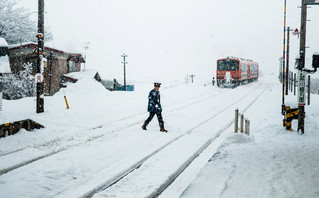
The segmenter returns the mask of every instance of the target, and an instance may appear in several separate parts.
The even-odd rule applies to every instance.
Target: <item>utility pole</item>
[[[193,78],[196,76],[192,74],[191,76],[190,74],[190,76],[192,80],[192,84],[193,82]]]
[[[89,50],[88,44],[89,46],[90,42],[85,42],[85,52],[84,56],[85,62],[84,63],[84,67],[83,71],[85,71],[86,61],[86,55],[88,48]]]
[[[122,62],[124,66],[124,91],[126,91],[126,64],[129,62],[126,62],[125,58],[129,56],[124,53],[124,54],[120,56],[123,57],[123,62]]]
[[[305,0],[301,0],[301,18],[300,37],[300,52],[299,50],[300,56],[299,68],[300,72],[299,70],[300,74],[302,69],[303,70],[305,66],[305,58],[306,50],[305,52],[306,44],[306,30],[307,12],[307,5],[305,5]],[[298,102],[298,112],[299,110],[298,117],[298,129],[297,131],[301,130],[302,134],[304,134],[304,117],[305,119],[304,105],[306,104]]]
[[[38,40],[38,50],[37,48],[38,55],[37,62],[37,66],[36,83],[37,81],[36,88],[37,93],[36,104],[36,112],[39,113],[44,112],[44,108],[43,83],[43,76],[41,72],[41,66],[43,66],[43,62],[42,59],[44,55],[44,0],[38,0],[38,32],[37,36]]]

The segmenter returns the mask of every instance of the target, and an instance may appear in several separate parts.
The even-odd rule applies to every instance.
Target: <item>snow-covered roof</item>
[[[21,44],[23,46],[31,44],[37,45],[37,43],[33,42],[22,42],[24,43],[19,44],[21,43],[17,44],[12,44],[8,46],[10,50],[12,48],[20,47]]]
[[[58,47],[50,44],[51,43],[45,43],[45,46],[43,46],[47,49],[53,50],[54,51],[58,51],[62,53],[75,54],[82,54],[77,50],[70,48],[72,47],[61,46],[59,45]],[[21,45],[22,47],[27,46],[37,46],[38,44],[34,42],[22,42],[24,43],[13,44],[9,45],[9,49],[13,49],[21,47],[19,46]]]
[[[0,37],[0,47],[8,47],[8,44],[5,39]]]

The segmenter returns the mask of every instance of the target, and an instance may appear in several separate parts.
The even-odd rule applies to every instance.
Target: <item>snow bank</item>
[[[8,44],[4,38],[0,38],[0,47],[8,47]]]
[[[8,55],[4,56],[1,56],[0,59],[0,73],[11,73],[10,65],[9,63],[9,59]]]
[[[273,80],[274,85],[265,93],[262,100],[258,101],[254,108],[245,112],[245,117],[249,117],[251,122],[251,136],[247,136],[240,134],[233,134],[229,136],[203,169],[184,192],[181,197],[246,197],[281,197],[285,198],[292,197],[318,197],[319,191],[317,187],[319,184],[319,171],[318,167],[319,161],[319,133],[318,135],[319,128],[318,119],[319,99],[319,95],[311,95],[312,105],[305,107],[306,114],[305,125],[305,134],[301,135],[296,132],[297,122],[293,121],[292,126],[293,132],[287,131],[282,125],[282,121],[283,117],[280,113],[281,85]],[[296,96],[289,94],[286,98],[286,104],[294,108],[297,106],[296,101]]]

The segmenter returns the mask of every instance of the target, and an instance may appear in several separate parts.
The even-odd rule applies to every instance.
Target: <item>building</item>
[[[72,72],[77,72],[81,71],[81,63],[85,62],[81,54],[77,53],[71,53],[56,49],[48,47],[44,47],[45,55],[46,60],[47,58],[47,64],[45,64],[43,75],[44,77],[43,81],[44,83],[44,95],[52,95],[57,92],[61,88],[61,84],[63,75]],[[24,43],[20,45],[9,45],[9,55],[11,72],[15,74],[24,69],[25,64],[32,64],[32,73],[36,75],[37,63],[37,56],[38,58],[37,49],[37,43],[30,42],[28,43]]]

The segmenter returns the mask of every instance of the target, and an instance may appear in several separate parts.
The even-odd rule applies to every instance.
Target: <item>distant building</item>
[[[44,69],[44,74],[43,72],[44,80],[44,95],[52,95],[60,90],[63,75],[72,72],[77,72],[81,71],[81,63],[85,62],[81,54],[77,53],[71,53],[56,49],[48,47],[44,47],[45,55],[46,60],[47,58],[47,63]],[[24,69],[23,66],[25,64],[32,64],[32,73],[36,75],[37,61],[37,43],[30,42],[16,45],[9,45],[9,52],[10,66],[12,73],[17,74],[19,73],[19,71]]]

